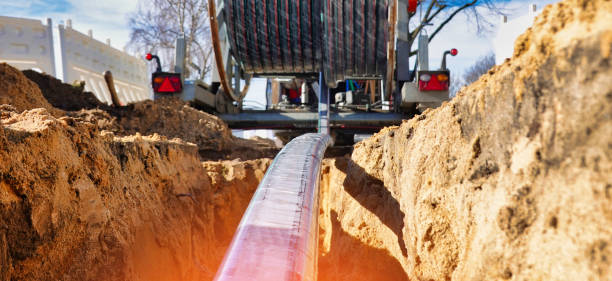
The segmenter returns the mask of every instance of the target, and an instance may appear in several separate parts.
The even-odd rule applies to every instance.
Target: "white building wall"
[[[500,65],[508,58],[512,57],[514,50],[514,44],[515,40],[529,28],[532,26],[535,18],[539,12],[536,5],[534,4],[529,5],[529,13],[523,16],[508,21],[505,16],[502,16],[501,22],[493,40],[493,45],[495,50],[496,60],[496,64]]]
[[[108,70],[112,72],[119,100],[123,104],[151,99],[152,95],[146,63],[143,59],[134,57],[126,53],[111,47],[109,41],[105,44],[93,38],[91,30],[87,36],[73,29],[69,19],[65,28],[62,24],[58,26],[58,37],[55,42],[59,42],[59,58],[55,59],[52,22],[49,18],[46,25],[38,20],[0,16],[0,62],[5,62],[21,70],[30,69],[38,70],[57,77],[56,68],[56,63],[60,66],[59,70],[63,72],[63,77],[58,77],[66,83],[71,83],[75,81],[85,81],[85,90],[93,93],[101,101],[108,104],[112,103],[111,96],[103,76],[104,72]]]
[[[51,19],[47,19],[47,25],[43,25],[41,21],[38,20],[0,16],[0,62],[5,62],[19,69],[37,69],[51,75],[55,75],[55,63],[53,45],[52,24]]]
[[[58,27],[63,69],[63,81],[69,83],[76,81],[85,81],[85,89],[94,93],[99,100],[108,104],[112,103],[111,97],[102,74],[107,70],[112,72],[117,93],[122,104],[151,99],[151,93],[148,80],[146,65],[144,60],[129,55],[93,38],[92,34],[86,35],[71,28],[70,22],[65,28],[62,24]]]

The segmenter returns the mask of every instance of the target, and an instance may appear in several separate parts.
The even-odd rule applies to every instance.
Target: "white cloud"
[[[38,11],[49,5],[58,5],[59,1],[29,0],[18,1],[6,0],[0,0],[0,4],[3,8],[0,14],[21,17],[30,17],[42,19],[51,17],[56,24],[67,19],[72,19],[74,29],[86,34],[89,29],[93,30],[94,38],[104,42],[107,37],[111,39],[112,46],[122,49],[129,40],[128,15],[138,10],[138,0],[111,0],[99,1],[65,0],[70,8],[64,12],[39,13]],[[459,49],[459,55],[448,60],[449,67],[460,72],[480,57],[493,51],[492,39],[496,32],[476,34],[475,28],[468,17],[462,14],[458,16],[438,34],[430,46],[430,66],[439,67],[443,51],[454,47]],[[509,13],[509,20],[527,14],[527,8],[530,3],[537,2],[539,10],[546,4],[558,2],[560,0],[541,0],[537,1],[525,0],[512,1],[503,7]],[[493,23],[499,23],[499,16],[488,14],[485,19]],[[46,8],[50,10],[58,10],[54,9]]]
[[[17,2],[13,1],[0,1],[0,5],[4,8],[2,9],[28,9],[33,1],[21,1]]]
[[[69,0],[70,4],[72,5],[72,9],[69,14],[64,15],[64,19],[72,18],[73,28],[83,33],[87,33],[87,30],[91,29],[95,38],[101,41],[105,41],[107,37],[111,39],[111,44],[118,49],[122,49],[129,40],[129,35],[128,18],[129,14],[137,10],[138,4],[138,0],[117,0],[91,1]]]

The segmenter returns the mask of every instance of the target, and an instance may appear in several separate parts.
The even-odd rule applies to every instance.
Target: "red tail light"
[[[147,53],[145,58],[147,58],[145,59],[149,61],[152,60],[153,57],[151,53]]]
[[[163,73],[154,73],[152,79],[152,84],[154,92],[159,93],[176,93],[182,91],[182,84],[180,74],[176,73],[167,73],[161,72]]]
[[[420,71],[418,74],[418,83],[420,91],[447,91],[449,88],[450,76],[448,71]]]

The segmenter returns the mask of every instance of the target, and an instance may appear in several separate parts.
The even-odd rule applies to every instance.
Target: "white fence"
[[[77,80],[86,81],[85,89],[94,93],[102,101],[108,103],[112,102],[103,74],[104,71],[110,70],[113,74],[115,85],[120,100],[123,104],[151,98],[147,78],[147,71],[145,62],[141,59],[136,58],[92,38],[92,36],[83,34],[68,26],[59,25],[59,34],[63,66],[64,82],[71,82]]]
[[[47,25],[43,25],[41,21],[35,20],[2,16],[0,19],[0,62],[6,62],[20,69],[38,69],[51,75],[55,75],[55,62],[54,57],[51,20],[47,18]]]
[[[63,76],[62,78],[65,83],[71,83],[75,81],[85,81],[85,90],[93,93],[101,101],[108,104],[113,103],[103,74],[107,70],[112,72],[119,100],[123,104],[144,100],[151,99],[150,85],[145,61],[127,54],[93,38],[91,31],[86,35],[72,29],[69,19],[65,28],[62,24],[58,26],[59,46]],[[56,76],[53,47],[52,22],[48,18],[46,27],[41,21],[0,16],[0,62],[6,62],[20,69],[28,69],[37,68],[42,71]]]

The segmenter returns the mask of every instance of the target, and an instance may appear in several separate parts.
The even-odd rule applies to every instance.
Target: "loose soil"
[[[80,85],[76,86],[62,83],[59,79],[49,75],[31,70],[26,70],[22,72],[27,78],[38,85],[45,99],[52,105],[57,108],[68,111],[77,111],[83,109],[92,109],[99,108],[106,109],[107,105],[101,102],[90,92],[84,92],[84,87]]]
[[[31,81],[18,70],[5,63],[0,63],[0,104],[9,104],[15,107],[15,109],[21,112],[27,109],[38,108],[44,108],[55,116],[59,116],[64,115],[62,111],[55,108],[45,99],[36,84]]]
[[[473,84],[461,90],[457,97],[436,110],[429,110],[397,127],[388,128],[356,145],[351,156],[326,160],[321,185],[321,194],[319,280],[612,280],[612,79],[612,1],[589,1],[567,0],[547,7],[537,18],[533,27],[517,40],[513,58],[495,67]]]
[[[203,160],[216,160],[273,158],[279,150],[273,143],[259,139],[247,140],[234,137],[225,123],[216,116],[198,110],[176,97],[168,97],[129,104],[123,107],[117,107],[109,106],[99,101],[92,93],[84,91],[82,87],[64,84],[59,80],[49,75],[30,70],[26,70],[22,73],[37,84],[42,91],[43,96],[56,108],[67,111],[67,115],[96,125],[101,129],[111,131],[117,135],[125,136],[137,134],[146,135],[157,134],[165,136],[171,139],[177,138],[197,145],[199,152]],[[30,103],[26,108],[30,109],[40,107],[37,103]],[[29,94],[29,88],[23,91]]]
[[[40,86],[42,90],[19,71],[5,64],[0,64],[0,101],[7,104],[0,105],[0,230],[0,280],[211,280],[231,240],[233,233],[257,186],[271,161],[267,156],[273,156],[278,149],[268,142],[260,140],[244,140],[233,137],[227,126],[215,116],[195,110],[182,101],[172,98],[136,103],[120,108],[110,107],[91,99],[93,95],[44,75],[26,71]]]

